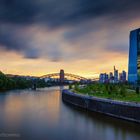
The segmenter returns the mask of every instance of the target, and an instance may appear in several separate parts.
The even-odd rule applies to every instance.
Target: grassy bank
[[[91,84],[93,85],[88,85],[84,86],[76,85],[70,86],[69,88],[78,94],[82,94],[92,96],[103,98],[104,98],[115,100],[124,101],[135,102],[139,102],[140,104],[140,97],[139,90],[135,91],[135,90],[130,89],[128,85],[116,84],[118,85],[112,84]]]

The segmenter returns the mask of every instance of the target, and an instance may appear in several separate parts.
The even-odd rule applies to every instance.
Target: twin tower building
[[[130,32],[130,43],[129,54],[129,58],[128,73],[128,81],[129,83],[140,84],[140,28],[135,30],[134,30]]]

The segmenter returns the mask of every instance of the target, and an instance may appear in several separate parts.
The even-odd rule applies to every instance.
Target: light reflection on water
[[[41,140],[86,140],[140,140],[140,125],[133,123],[131,123],[121,120],[98,114],[99,113],[90,113],[73,107],[66,104],[62,102],[60,88],[58,87],[51,87],[53,88],[38,89],[37,91],[23,90],[17,90],[8,92],[0,95],[0,133],[17,133],[21,135],[19,139],[28,140],[34,139]],[[12,139],[18,139],[17,137]]]

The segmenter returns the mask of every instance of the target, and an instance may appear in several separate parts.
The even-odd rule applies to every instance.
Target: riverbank
[[[75,85],[70,88],[73,92],[75,92],[79,94],[87,95],[96,97],[109,99],[123,101],[129,102],[133,102],[140,103],[140,98],[139,89],[137,90],[131,87],[131,85],[125,84],[89,84],[91,85],[87,85],[81,86],[79,85]]]
[[[85,95],[75,93],[69,90],[63,90],[62,93],[62,97],[63,101],[64,101],[75,106],[80,107],[87,110],[92,111],[98,112],[104,114],[126,120],[140,123],[140,105],[139,103],[135,103],[122,101],[118,101],[109,99],[101,98]]]

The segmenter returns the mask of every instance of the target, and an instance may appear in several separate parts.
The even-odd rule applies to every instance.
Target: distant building
[[[106,81],[107,83],[109,79],[109,76],[110,75],[106,74],[106,79],[105,77]]]
[[[113,79],[113,73],[111,71],[109,74],[109,79]]]
[[[109,79],[109,78],[108,74],[104,73],[101,73],[99,77],[99,82],[102,83],[107,83]]]
[[[117,83],[118,83],[118,69],[117,71],[114,65],[114,82]]]
[[[140,83],[140,28],[135,30],[134,30],[130,32],[130,39],[129,54],[129,59],[128,74],[128,82],[133,83],[138,83],[136,82]]]
[[[122,73],[119,73],[119,80],[121,83],[122,79]]]
[[[126,82],[126,72],[125,71],[121,71],[123,72],[119,74],[119,81],[123,83]]]
[[[105,76],[102,72],[99,77],[99,81],[100,83],[104,83],[105,81]]]
[[[99,82],[102,83],[113,83],[113,84],[121,82],[122,84],[122,82],[125,83],[126,81],[126,73],[123,69],[122,73],[118,73],[118,71],[115,67],[114,65],[114,76],[112,72],[109,73],[109,75],[105,73],[101,73],[99,77]]]
[[[52,78],[48,77],[43,79],[46,81],[44,82],[52,82],[54,80]]]
[[[114,77],[112,72],[110,72],[109,75],[109,83],[114,83]]]
[[[125,71],[124,71],[122,71],[122,78],[123,82],[126,82],[126,76],[127,78],[126,73]]]

